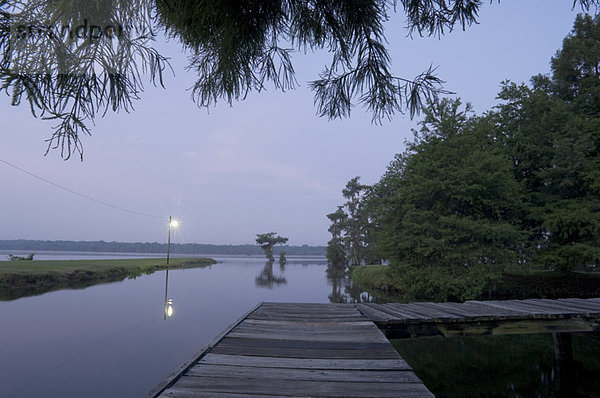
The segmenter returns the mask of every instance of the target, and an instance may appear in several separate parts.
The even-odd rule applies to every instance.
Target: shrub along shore
[[[600,272],[561,272],[539,269],[541,270],[522,270],[505,271],[499,279],[488,285],[476,299],[482,300],[493,299],[515,299],[544,298],[553,299],[574,297],[585,298],[600,297]],[[351,267],[349,272],[354,285],[370,293],[387,301],[439,301],[441,296],[431,289],[415,289],[420,292],[430,293],[425,296],[414,295],[414,287],[406,288],[407,278],[401,275],[397,275],[395,268],[384,265],[367,265]]]
[[[141,259],[78,260],[20,261],[0,261],[0,300],[11,300],[22,297],[40,294],[50,291],[68,288],[82,288],[96,284],[119,281],[129,278],[133,278],[145,274],[150,274],[156,271],[167,269],[166,260],[162,258],[145,258]],[[205,267],[217,262],[210,258],[171,258],[168,269],[175,269]]]

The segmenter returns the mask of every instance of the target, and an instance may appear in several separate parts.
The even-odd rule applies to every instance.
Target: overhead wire
[[[1,158],[0,157],[0,162],[19,171],[42,181],[60,189],[88,200],[111,208],[136,215],[154,218],[164,218],[164,217],[140,212],[133,210],[125,208],[100,200],[94,198],[88,195],[86,195],[68,188],[35,174]]]

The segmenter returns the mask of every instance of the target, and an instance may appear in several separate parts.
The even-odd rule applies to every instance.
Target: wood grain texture
[[[221,354],[208,353],[198,363],[235,366],[242,366],[266,368],[316,369],[329,370],[362,370],[366,369],[371,370],[411,370],[410,366],[401,358],[389,360],[378,359],[374,360],[362,359],[336,359],[318,359],[282,358],[251,356],[219,355]]]
[[[222,393],[229,393],[243,392],[247,394],[260,394],[281,397],[292,396],[317,397],[432,397],[432,395],[422,383],[367,382],[335,381],[318,381],[274,379],[231,377],[205,377],[183,376],[174,387],[180,390],[188,390],[196,392],[212,392],[216,398]],[[166,389],[160,397],[179,397]]]

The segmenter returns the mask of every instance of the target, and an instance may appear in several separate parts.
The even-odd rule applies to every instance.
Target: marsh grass
[[[207,258],[172,258],[168,267],[164,258],[144,258],[140,259],[79,260],[10,261],[0,262],[0,300],[11,300],[22,297],[41,294],[50,291],[68,288],[82,288],[96,284],[119,281],[129,278],[134,278],[146,274],[150,274],[159,270],[205,267],[217,262],[213,259]]]

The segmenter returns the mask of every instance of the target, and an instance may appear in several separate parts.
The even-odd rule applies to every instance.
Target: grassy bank
[[[21,297],[35,295],[54,290],[69,288],[83,288],[95,284],[119,281],[129,278],[133,278],[167,268],[166,259],[148,258],[141,259],[82,260],[23,261],[0,261],[0,300],[11,300]],[[204,267],[217,262],[211,258],[174,258],[170,260],[169,269]]]
[[[594,297],[600,297],[600,273],[580,272],[564,273],[541,270],[531,270],[526,272],[512,271],[504,273],[498,282],[492,286],[488,286],[485,291],[478,299],[512,299],[545,298],[553,299],[571,297],[589,298]],[[403,282],[391,272],[389,266],[375,265],[352,267],[350,272],[354,284],[375,296],[385,297],[392,301],[402,301]]]

